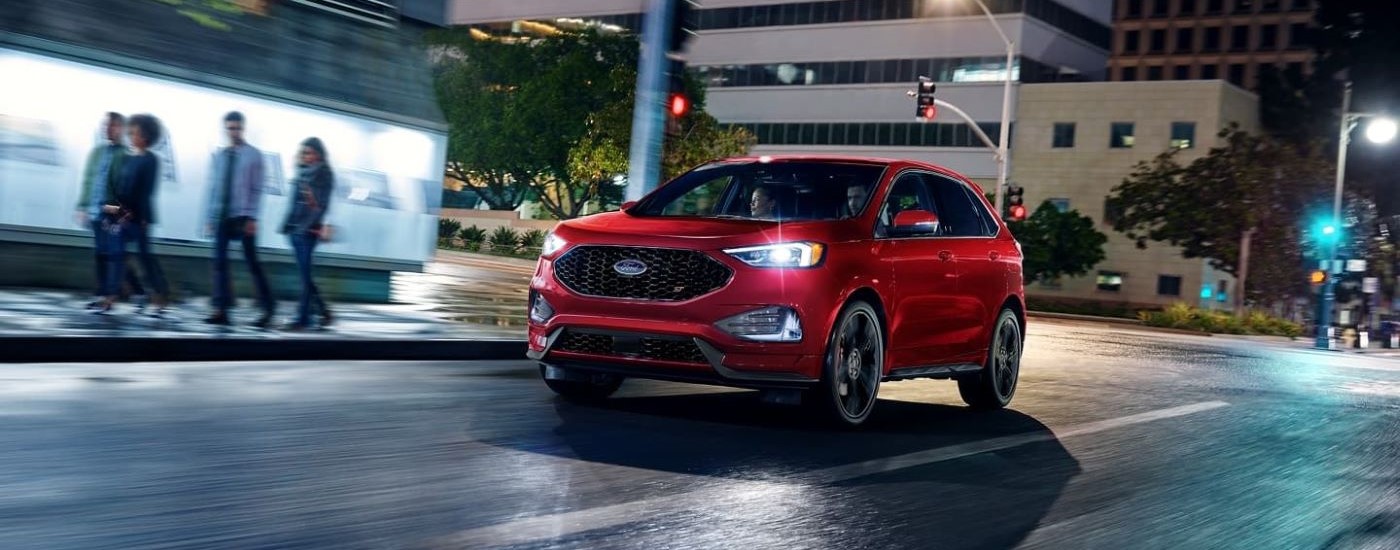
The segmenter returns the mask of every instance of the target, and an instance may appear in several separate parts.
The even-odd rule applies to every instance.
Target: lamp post
[[[1004,43],[1007,49],[1006,62],[1006,76],[1004,80],[1003,100],[998,151],[998,181],[994,204],[997,214],[1001,215],[1003,207],[1009,161],[1008,153],[1009,123],[1011,100],[1012,69],[1014,61],[1014,43],[1005,33],[990,10],[982,0],[973,0],[982,10]]]
[[[1341,214],[1348,144],[1350,143],[1350,134],[1362,118],[1375,118],[1366,131],[1367,138],[1374,143],[1382,144],[1390,142],[1396,137],[1397,125],[1395,121],[1378,113],[1350,113],[1351,104],[1352,83],[1347,80],[1344,84],[1344,89],[1339,129],[1339,139],[1333,213],[1331,221],[1333,231],[1341,231]],[[1341,241],[1345,236],[1344,231],[1341,235],[1329,235],[1331,244],[1325,269],[1329,274],[1324,285],[1317,324],[1316,347],[1320,349],[1331,349],[1331,329],[1333,308],[1336,296],[1335,289],[1336,277],[1342,270],[1337,268],[1338,257]]]

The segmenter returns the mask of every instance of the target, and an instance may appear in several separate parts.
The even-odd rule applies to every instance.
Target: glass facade
[[[824,145],[869,146],[949,147],[981,147],[985,146],[966,124],[958,123],[883,122],[781,123],[734,123],[729,126],[745,128],[756,135],[760,145]],[[999,122],[984,122],[977,124],[995,144],[999,142]]]
[[[1008,77],[1004,57],[990,57],[864,60],[844,61],[779,63],[713,66],[695,65],[690,69],[710,87],[727,87],[902,83],[914,82],[919,76],[927,76],[938,82],[1002,82]],[[1016,60],[1010,71],[1010,80],[1030,83],[1058,81],[1059,77],[1056,67],[1024,58]]]

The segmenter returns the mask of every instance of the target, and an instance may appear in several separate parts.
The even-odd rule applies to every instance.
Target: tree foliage
[[[561,220],[579,216],[592,202],[613,202],[622,195],[617,180],[627,173],[639,43],[635,37],[593,33],[564,33],[530,40],[508,41],[484,38],[468,29],[449,29],[429,34],[438,52],[437,83],[439,97],[450,126],[448,175],[462,180],[493,209],[514,210],[528,197],[538,199],[545,210]],[[703,87],[691,78],[692,112],[680,122],[684,133],[668,146],[664,173],[672,175],[699,162],[684,165],[705,154],[721,157],[746,153],[754,141],[747,131],[725,129],[703,111]]]
[[[1133,173],[1114,189],[1108,200],[1114,228],[1136,241],[1138,248],[1145,248],[1149,240],[1181,247],[1184,258],[1208,258],[1214,267],[1238,277],[1242,274],[1241,245],[1250,236],[1253,278],[1245,278],[1246,295],[1255,300],[1279,300],[1293,295],[1297,286],[1287,281],[1303,281],[1303,263],[1299,243],[1317,199],[1328,196],[1333,167],[1315,146],[1303,147],[1266,136],[1251,135],[1232,125],[1219,133],[1223,145],[1185,166],[1178,159],[1180,151],[1169,151],[1136,166]]]
[[[1021,246],[1024,254],[1023,265],[1024,279],[1026,283],[1054,281],[1064,276],[1082,276],[1106,258],[1103,248],[1107,241],[1107,236],[1097,230],[1092,219],[1073,210],[1063,212],[1050,201],[1045,201],[1025,221],[1008,224]]]

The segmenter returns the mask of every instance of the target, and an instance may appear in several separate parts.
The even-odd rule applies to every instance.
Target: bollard
[[[1392,332],[1390,336],[1390,348],[1393,349],[1400,348],[1400,333]]]
[[[1369,349],[1369,331],[1361,331],[1359,341],[1359,349]]]

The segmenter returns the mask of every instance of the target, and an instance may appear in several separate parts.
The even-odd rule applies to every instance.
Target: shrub
[[[438,237],[439,241],[449,244],[453,236],[457,234],[461,227],[461,222],[455,219],[449,218],[439,218]]]
[[[520,243],[523,248],[537,250],[543,247],[546,236],[545,231],[534,229],[524,233],[521,237]]]
[[[500,226],[490,233],[488,241],[493,252],[504,253],[512,253],[519,245],[520,240],[519,235],[514,229],[504,226]]]
[[[476,246],[473,250],[479,250],[482,243],[486,241],[487,233],[485,230],[474,225],[461,230],[460,235],[461,240],[471,248],[471,244]]]
[[[1274,317],[1261,312],[1252,312],[1243,317],[1238,317],[1228,312],[1201,310],[1184,303],[1177,303],[1159,312],[1141,312],[1139,318],[1148,326],[1205,331],[1213,333],[1285,336],[1291,338],[1301,336],[1304,327],[1290,321]]]

